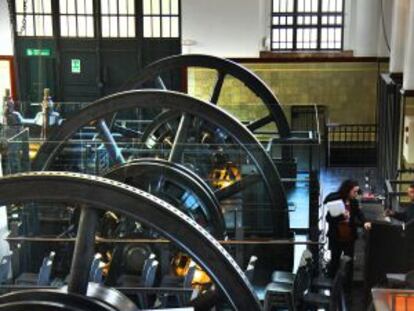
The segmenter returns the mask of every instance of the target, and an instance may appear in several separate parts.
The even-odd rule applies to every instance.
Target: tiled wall
[[[321,63],[266,63],[242,64],[262,78],[273,91],[279,99],[290,120],[289,105],[302,105],[315,104],[328,106],[329,122],[334,123],[349,123],[354,124],[375,123],[375,114],[377,98],[377,84],[379,69],[386,71],[388,64],[379,64],[375,62],[325,62]],[[264,109],[259,100],[238,81],[232,77],[226,78],[218,104],[242,120],[252,120],[265,115]],[[208,100],[211,93],[216,77],[215,71],[197,68],[191,68],[189,72],[188,86],[190,94]]]

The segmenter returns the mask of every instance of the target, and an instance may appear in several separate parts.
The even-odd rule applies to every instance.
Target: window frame
[[[27,13],[17,12],[17,6],[16,4],[17,0],[12,0],[13,4],[14,17],[15,29],[15,33],[17,37],[26,38],[52,38],[56,30],[54,29],[53,20],[53,0],[42,0],[42,6],[44,10],[44,1],[50,1],[50,13],[40,12],[36,12],[35,0],[26,0],[31,2],[32,12]],[[18,22],[19,16],[22,16],[23,20],[25,20],[25,27],[24,32],[27,33],[27,16],[31,16],[33,29],[33,34],[29,35],[20,33],[20,29],[18,29],[19,24]],[[42,17],[43,21],[43,31],[42,35],[38,35],[36,29],[37,29],[36,22],[36,17]],[[50,35],[45,35],[45,17],[47,16],[50,18],[52,30]]]
[[[170,14],[163,13],[163,0],[153,0],[159,2],[159,13],[155,15],[152,11],[149,15],[145,13],[144,4],[145,0],[142,0],[142,13],[141,17],[142,21],[142,36],[144,40],[151,39],[161,39],[165,40],[172,39],[178,39],[182,37],[182,24],[181,26],[182,20],[181,11],[182,7],[181,0],[177,0],[178,10],[177,14],[172,14],[171,9],[172,9],[171,0],[170,1]],[[151,21],[154,18],[159,18],[159,28],[160,32],[159,36],[154,36],[154,28],[152,24],[151,29],[151,36],[146,36],[145,31],[145,22],[146,18],[150,18]],[[169,18],[170,27],[169,28],[169,36],[163,36],[163,18]],[[177,36],[172,36],[172,19],[177,17],[178,23],[178,27]],[[152,9],[152,0],[150,0],[151,4]]]
[[[275,12],[275,0],[271,0],[270,29],[270,50],[273,52],[319,52],[340,51],[344,51],[344,40],[345,18],[345,0],[338,0],[342,2],[342,12],[335,11],[333,12],[328,12],[322,11],[322,0],[317,0],[317,12],[312,12],[298,11],[298,0],[293,0],[293,12]],[[298,29],[311,29],[316,28],[316,48],[298,48],[298,42],[297,33]],[[341,29],[340,48],[332,48],[327,47],[322,49],[322,29]],[[280,43],[283,41],[274,41],[274,31],[279,29],[292,29],[292,48],[274,48],[274,43]],[[316,16],[317,20],[317,24],[298,24],[298,17],[302,16]],[[293,17],[293,24],[274,24],[274,17]],[[322,24],[323,17],[328,17],[330,16],[338,17],[340,16],[342,23],[328,24]],[[290,41],[285,41],[282,43],[287,43]],[[310,0],[303,0],[306,1]]]
[[[99,9],[98,16],[99,14],[100,31],[99,35],[101,39],[136,39],[139,35],[137,24],[137,6],[136,1],[133,1],[134,5],[133,11],[132,13],[126,12],[128,13],[120,13],[119,6],[119,0],[104,0],[99,0]],[[103,35],[103,17],[108,18],[110,24],[111,17],[116,17],[117,23],[117,36],[111,36],[111,26],[109,26],[109,36]],[[127,23],[127,36],[120,36],[120,17],[126,17]],[[110,13],[109,6],[109,1],[116,1],[117,13]],[[133,30],[133,35],[129,36],[129,31],[130,31],[128,22],[129,18],[133,18],[134,22],[133,25],[134,29]],[[102,1],[108,1],[108,13],[102,13]]]
[[[79,13],[77,8],[78,0],[66,0],[66,5],[70,1],[74,1],[75,13],[62,13],[60,5],[60,0],[56,2],[58,2],[57,21],[59,25],[59,32],[58,37],[62,39],[95,39],[97,36],[97,31],[95,21],[95,1],[91,0],[92,9],[92,13]],[[66,35],[62,35],[62,17],[66,17],[68,21],[69,16],[74,16],[76,19],[76,36]],[[92,19],[92,36],[85,35],[79,36],[79,22],[78,17],[84,17],[85,19],[86,32],[87,32],[88,26],[87,20],[90,18]],[[69,22],[67,21],[68,25],[69,27]]]

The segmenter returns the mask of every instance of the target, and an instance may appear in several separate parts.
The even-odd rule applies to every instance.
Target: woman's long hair
[[[338,191],[337,191],[341,199],[345,201],[346,200],[348,199],[350,191],[355,187],[360,185],[358,183],[356,180],[348,179],[344,181],[343,181],[339,188],[338,187]]]

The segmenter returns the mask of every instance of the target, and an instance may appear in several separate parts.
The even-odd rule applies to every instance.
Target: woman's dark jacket
[[[357,239],[357,224],[363,224],[366,222],[366,218],[360,208],[358,200],[350,200],[350,214],[349,225],[351,229],[352,238],[352,242]],[[334,243],[338,241],[338,224],[346,219],[342,214],[336,217],[331,216],[329,212],[327,212],[326,217],[327,222],[329,223],[329,227],[327,235],[329,239],[329,244],[330,246]],[[330,193],[325,199],[324,204],[333,201],[339,200],[341,199],[338,193]],[[356,221],[359,220],[359,223]]]

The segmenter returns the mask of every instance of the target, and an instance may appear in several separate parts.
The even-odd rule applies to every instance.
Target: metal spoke
[[[217,104],[222,88],[226,74],[222,71],[218,71],[218,77],[216,82],[214,88],[210,101],[211,103],[216,104]]]
[[[104,142],[106,148],[110,157],[117,163],[121,164],[126,162],[118,145],[111,133],[109,129],[105,120],[100,118],[97,122],[97,127],[99,134],[99,135]]]
[[[157,76],[156,80],[155,81],[157,88],[164,90],[167,90],[167,88],[162,78],[160,77],[162,76]]]
[[[114,124],[112,128],[113,128],[114,131],[118,132],[125,137],[132,138],[138,138],[142,136],[142,132],[137,131],[127,127],[116,124]]]
[[[224,188],[215,191],[216,198],[220,201],[226,199],[242,191],[253,184],[254,184],[260,181],[261,179],[259,175],[248,175],[239,181],[235,182],[232,184]]]
[[[98,221],[98,214],[95,209],[88,207],[82,207],[76,241],[71,265],[70,276],[68,284],[68,292],[71,293],[86,294],[89,280],[90,269],[95,251],[95,238],[96,228]]]
[[[182,152],[184,148],[184,143],[186,142],[187,138],[188,129],[191,121],[191,116],[187,113],[183,113],[181,117],[180,121],[175,137],[170,153],[168,161],[172,162],[176,162],[180,161],[180,158],[182,154]]]
[[[252,131],[254,131],[274,121],[271,115],[268,115],[260,119],[254,121],[248,125],[247,126],[248,129]]]

